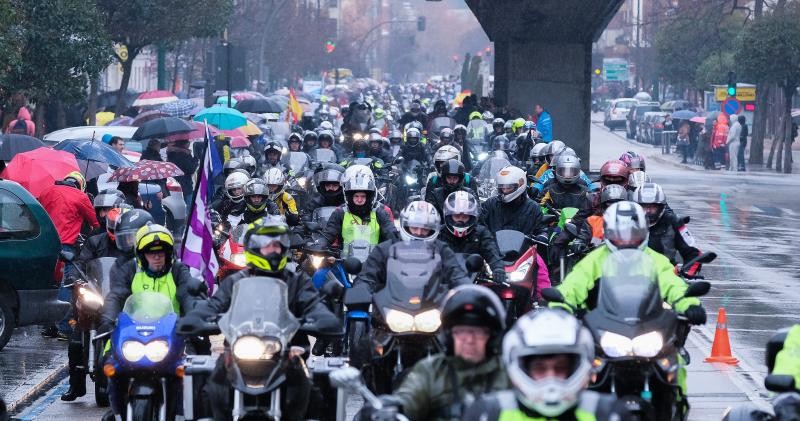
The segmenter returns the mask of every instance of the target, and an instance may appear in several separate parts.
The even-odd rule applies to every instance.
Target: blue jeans
[[[73,270],[73,264],[69,262],[65,262],[62,281],[57,296],[57,300],[65,302],[72,303],[73,293],[72,287],[66,288],[63,286],[68,283]],[[72,304],[62,320],[57,323],[57,327],[58,331],[67,334],[72,334],[73,329],[69,324],[69,320],[73,318],[73,310]],[[77,249],[71,245],[62,244],[62,250],[72,252],[77,256]]]

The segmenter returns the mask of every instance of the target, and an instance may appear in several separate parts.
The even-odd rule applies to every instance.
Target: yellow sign
[[[756,87],[738,87],[736,93],[736,99],[740,101],[744,101],[749,102],[755,101],[756,97]],[[728,98],[727,97],[727,87],[715,87],[715,100],[721,102]]]
[[[120,59],[124,62],[128,60],[128,53],[127,46],[122,44],[115,44],[115,48],[116,52]]]

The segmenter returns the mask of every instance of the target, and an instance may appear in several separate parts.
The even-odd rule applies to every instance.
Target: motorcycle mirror
[[[362,262],[358,259],[354,257],[349,257],[342,262],[342,265],[346,273],[353,275],[356,275],[360,273],[362,269]]]
[[[708,252],[702,254],[687,262],[682,265],[682,272],[684,267],[687,269],[693,266],[694,264],[699,263],[704,264],[709,263],[716,259],[717,255],[713,252]]]
[[[358,388],[362,383],[360,371],[353,367],[344,367],[330,373],[329,378],[332,385],[337,388],[352,389]]]
[[[65,250],[61,250],[59,254],[62,260],[67,262],[71,262],[73,261],[75,257],[75,253],[70,251]]]
[[[765,379],[765,387],[769,390],[775,392],[787,392],[795,390],[795,381],[793,376],[787,375],[781,375],[769,374]]]
[[[554,288],[544,288],[541,292],[543,298],[550,302],[564,303],[565,299],[561,292]]]
[[[684,225],[688,224],[690,222],[691,218],[690,216],[684,216],[681,220],[681,221],[683,224]]]
[[[567,222],[569,223],[566,223],[564,229],[572,236],[577,238],[579,235],[577,226],[571,222]]]
[[[466,268],[468,272],[473,273],[479,272],[483,268],[484,264],[484,260],[481,256],[476,254],[472,254],[466,258],[465,263]]]
[[[690,283],[685,293],[684,297],[697,297],[705,295],[709,292],[710,288],[710,283],[705,281],[697,281]]]

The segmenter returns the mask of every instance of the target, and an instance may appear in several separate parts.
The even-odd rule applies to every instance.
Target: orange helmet
[[[113,241],[117,240],[116,239],[115,234],[116,225],[119,218],[122,214],[128,210],[127,208],[114,207],[108,212],[106,216],[106,227],[109,238]]]

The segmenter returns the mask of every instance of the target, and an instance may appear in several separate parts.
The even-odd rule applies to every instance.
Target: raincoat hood
[[[25,107],[21,107],[18,112],[17,117],[17,119],[24,120],[31,120],[31,116],[29,110]]]

